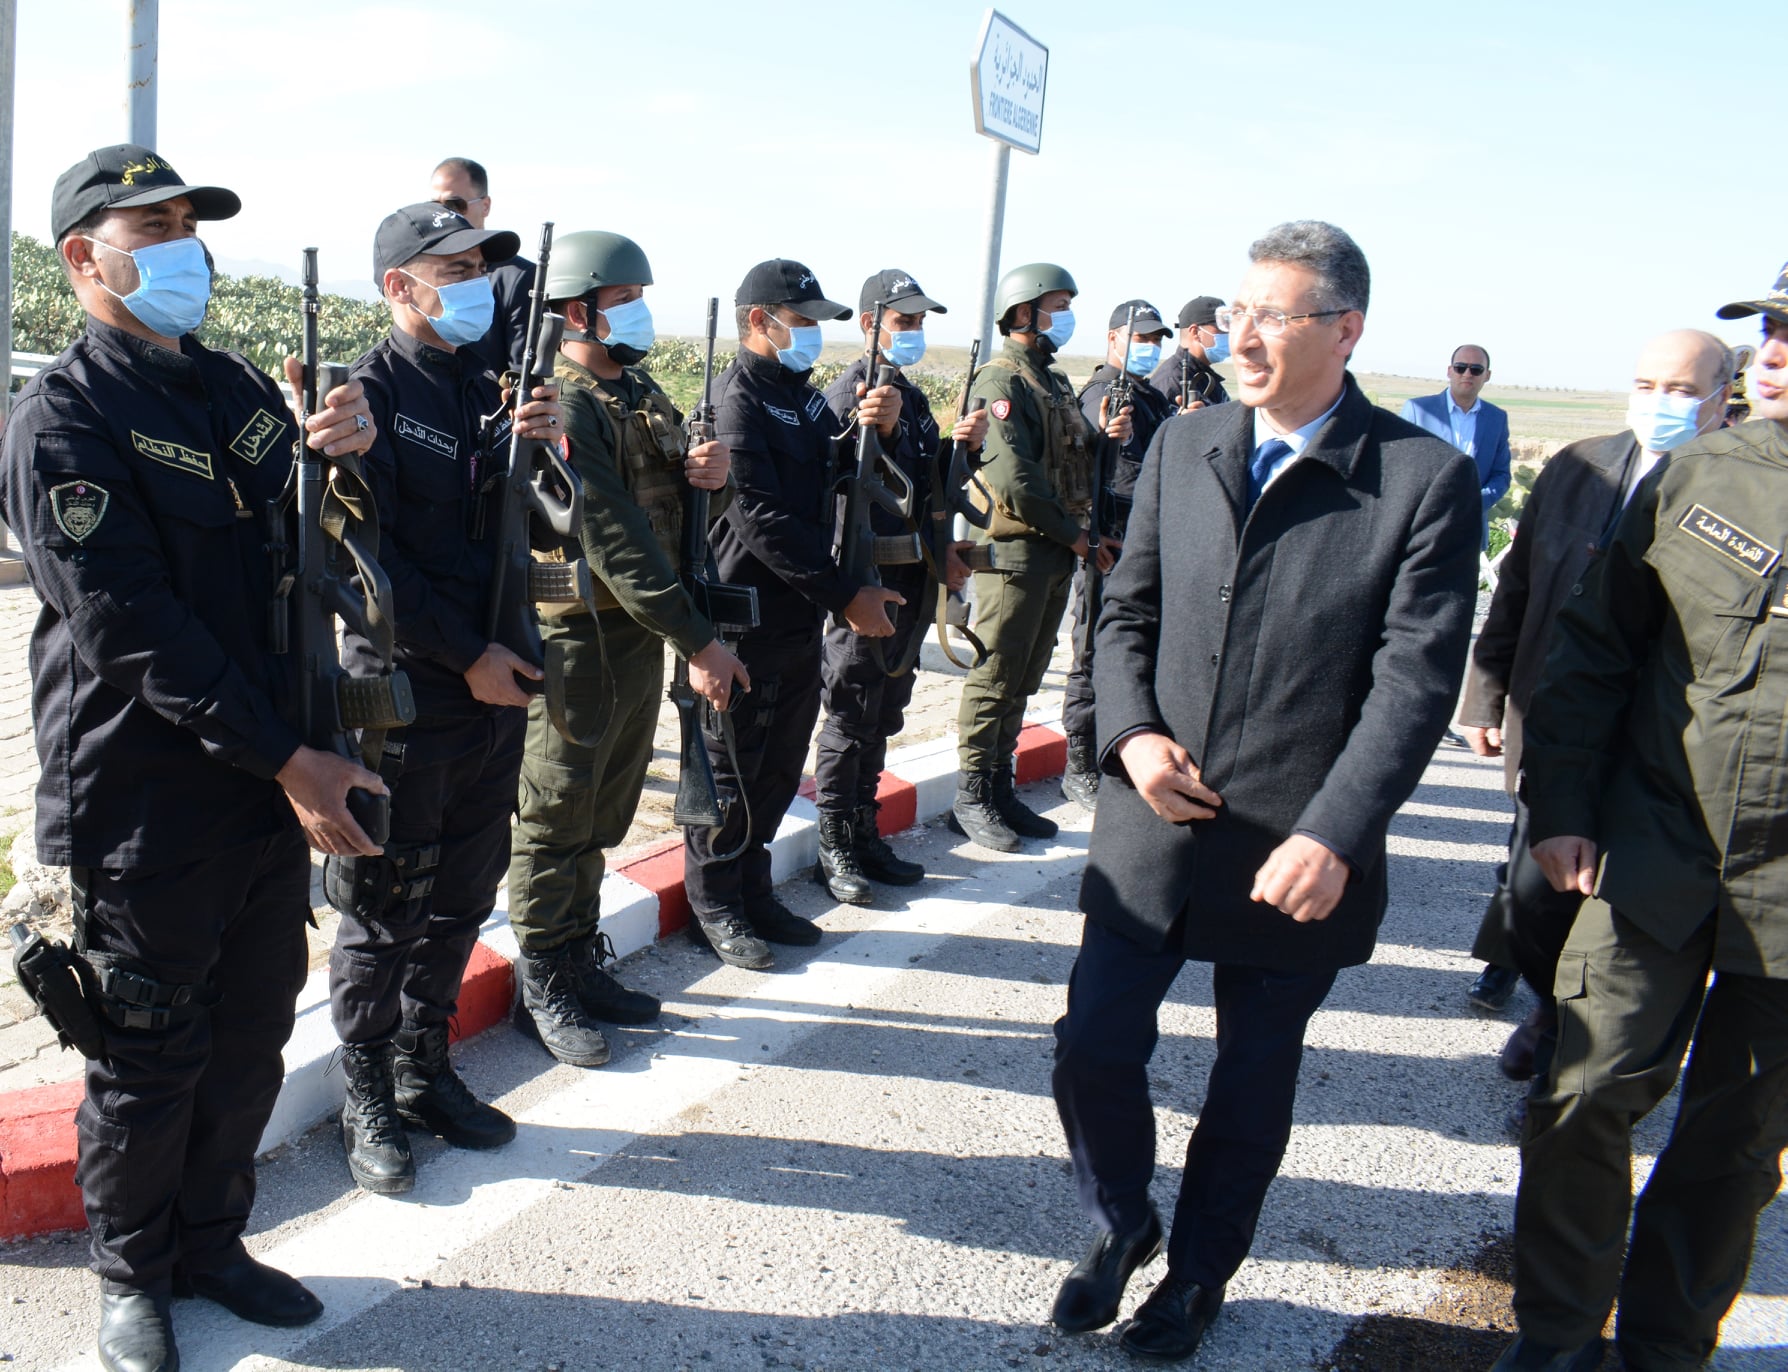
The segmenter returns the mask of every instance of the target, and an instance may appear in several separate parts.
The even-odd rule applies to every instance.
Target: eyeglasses
[[[1455,363],[1450,365],[1450,369],[1454,374],[1462,376],[1468,373],[1474,377],[1482,375],[1488,370],[1483,364],[1463,364]]]
[[[1289,323],[1344,314],[1349,311],[1340,309],[1294,314],[1271,308],[1246,309],[1224,306],[1214,310],[1214,322],[1217,329],[1225,333],[1233,332],[1237,322],[1244,319],[1250,320],[1258,332],[1264,336],[1279,336]]]
[[[435,202],[459,214],[464,215],[472,202],[463,197],[455,196],[438,197]],[[472,198],[476,200],[483,200],[489,198],[484,196]]]

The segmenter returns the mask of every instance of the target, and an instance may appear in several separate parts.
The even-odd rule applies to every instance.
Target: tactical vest
[[[651,382],[636,408],[630,408],[626,401],[577,371],[560,372],[560,379],[591,394],[599,403],[599,410],[609,425],[611,444],[625,488],[646,515],[654,536],[674,565],[679,555],[682,525],[683,464],[687,453],[687,441],[670,400]],[[603,610],[620,608],[619,602],[599,576],[594,578],[596,603]]]
[[[1044,385],[1031,371],[1003,354],[992,359],[985,365],[1009,371],[1031,391],[1045,418],[1043,466],[1045,476],[1066,513],[1076,519],[1086,516],[1091,508],[1094,463],[1091,432],[1070,385],[1061,377],[1061,385]],[[1011,511],[999,507],[997,498],[989,533],[995,537],[1008,537],[1021,533],[1034,532]],[[1052,370],[1052,381],[1060,376]]]

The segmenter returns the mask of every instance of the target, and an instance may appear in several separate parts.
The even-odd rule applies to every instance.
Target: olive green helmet
[[[547,296],[550,301],[578,300],[598,287],[608,285],[652,285],[653,277],[647,258],[638,245],[626,237],[607,231],[580,231],[558,237],[554,242],[546,282]]]
[[[1017,305],[1029,303],[1051,292],[1063,290],[1078,295],[1078,288],[1070,273],[1054,263],[1027,263],[1010,269],[1001,277],[996,290],[994,304],[994,319],[996,323],[1005,319],[1009,310]]]

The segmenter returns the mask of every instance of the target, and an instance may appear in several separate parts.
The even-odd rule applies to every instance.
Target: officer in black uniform
[[[692,931],[729,964],[761,970],[773,962],[767,944],[812,945],[820,930],[775,900],[768,846],[796,793],[819,707],[822,613],[840,614],[859,635],[887,638],[895,631],[887,610],[904,599],[897,591],[855,584],[833,561],[834,464],[850,451],[839,440],[844,426],[807,379],[822,347],[819,320],[849,318],[849,308],[825,298],[812,272],[798,262],[776,258],[751,268],[735,296],[740,351],[715,383],[716,438],[730,449],[736,494],[713,538],[720,579],[758,588],[761,625],[744,636],[737,650],[753,686],[730,719],[732,742],[710,728],[705,737],[727,821],[716,830],[686,830],[686,888],[696,923]],[[859,403],[859,420],[892,439],[902,410],[896,387],[873,388]]]
[[[374,248],[375,279],[393,313],[392,333],[353,365],[382,433],[365,463],[381,515],[381,562],[393,587],[398,661],[410,678],[418,714],[414,724],[388,735],[382,771],[392,786],[391,837],[382,857],[331,862],[325,877],[329,898],[342,915],[330,962],[332,1018],[344,1048],[347,1094],[341,1121],[349,1168],[360,1187],[382,1193],[407,1192],[415,1180],[405,1123],[467,1148],[499,1147],[515,1135],[511,1119],[475,1098],[448,1062],[448,1033],[465,967],[505,870],[529,698],[516,678],[542,675],[507,646],[487,640],[483,625],[498,533],[492,491],[504,468],[511,421],[497,380],[466,345],[484,337],[493,317],[488,267],[512,257],[520,242],[513,232],[475,229],[463,215],[425,202],[396,211],[379,225]],[[524,435],[551,440],[563,432],[555,385],[539,387],[517,413]],[[349,635],[347,660],[369,672],[376,666],[370,645]]]
[[[179,1366],[168,1313],[171,1294],[200,1294],[253,1321],[286,1326],[314,1320],[323,1307],[298,1281],[251,1259],[240,1242],[255,1194],[254,1152],[284,1078],[281,1056],[305,974],[309,876],[305,837],[327,852],[378,851],[344,808],[349,787],[385,788],[371,772],[303,744],[284,714],[294,706],[296,659],[274,655],[267,631],[275,588],[268,509],[285,488],[300,431],[277,387],[240,356],[208,350],[191,335],[205,315],[211,275],[196,223],[236,215],[239,197],[218,187],[189,186],[152,150],[124,144],[97,150],[58,178],[50,218],[58,256],[88,320],[85,333],[23,389],[6,430],[0,504],[43,604],[31,645],[34,723],[40,764],[35,836],[42,861],[70,867],[78,947],[96,971],[106,1056],[86,1063],[86,1096],[77,1113],[78,1176],[91,1229],[91,1264],[102,1280],[99,1362],[108,1369],[147,1372]],[[307,441],[330,455],[366,449],[374,434],[357,383],[330,393]]]
[[[1177,408],[1184,409],[1226,403],[1229,399],[1221,378],[1213,366],[1229,358],[1229,336],[1216,327],[1216,311],[1226,303],[1223,299],[1206,295],[1189,300],[1178,315],[1179,347],[1156,367],[1149,377],[1150,383]],[[1190,397],[1181,393],[1190,389]]]
[[[867,903],[872,897],[871,879],[897,885],[913,885],[925,876],[922,865],[899,858],[879,833],[877,791],[890,737],[900,732],[918,668],[890,678],[860,635],[833,623],[825,633],[822,692],[825,716],[816,745],[815,783],[820,847],[815,877],[841,903]],[[885,307],[875,366],[892,365],[901,409],[896,431],[884,448],[913,485],[915,520],[924,520],[931,499],[930,465],[943,440],[926,396],[902,372],[925,355],[925,313],[946,313],[946,308],[924,294],[908,272],[889,268],[869,278],[861,289],[858,323],[867,338],[877,301]],[[915,549],[914,562],[880,567],[882,585],[905,598],[893,611],[894,635],[883,642],[885,664],[896,664],[910,648],[912,634],[924,636],[930,626],[922,619],[928,570]],[[846,426],[854,421],[860,391],[874,386],[868,361],[860,356],[825,390],[827,403]],[[871,506],[871,525],[878,538],[913,534],[915,524],[879,506]],[[988,422],[983,410],[959,422],[952,436],[979,450]],[[960,591],[970,573],[953,551],[945,572],[948,589]]]
[[[488,368],[500,376],[507,368],[518,367],[524,350],[530,292],[536,272],[535,263],[518,253],[489,272],[494,301],[493,325],[484,337],[466,347],[483,359]],[[477,230],[485,230],[491,205],[487,171],[481,163],[465,157],[449,157],[438,164],[432,174],[430,200],[462,214]]]
[[[1101,533],[1121,545],[1142,461],[1157,428],[1175,413],[1174,404],[1147,379],[1155,370],[1168,329],[1154,305],[1140,299],[1123,302],[1111,314],[1107,338],[1107,358],[1077,395],[1088,422],[1098,429],[1111,386],[1127,365],[1133,385],[1130,404],[1131,436],[1120,444],[1107,440],[1100,453],[1101,495]],[[1064,796],[1090,810],[1095,805],[1099,783],[1098,756],[1094,741],[1094,705],[1092,679],[1092,637],[1085,626],[1089,611],[1083,568],[1073,596],[1076,625],[1073,662],[1065,684],[1062,720],[1067,740],[1067,757],[1061,789]]]

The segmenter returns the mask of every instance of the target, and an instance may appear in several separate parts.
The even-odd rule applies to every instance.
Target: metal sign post
[[[0,0],[0,166],[8,169],[0,178],[0,362],[4,367],[4,388],[0,390],[0,428],[3,428],[10,402],[12,367],[12,315],[13,297],[11,235],[11,169],[13,165],[15,63],[16,39],[16,0]],[[0,535],[0,547],[4,547],[4,538]]]
[[[158,0],[126,0],[127,22],[127,81],[125,103],[127,119],[127,141],[154,150],[156,137],[157,68],[158,54]]]
[[[970,69],[976,132],[996,141],[993,176],[986,223],[984,270],[978,332],[988,353],[995,351],[993,305],[998,278],[1011,148],[1034,155],[1039,153],[1049,50],[995,10],[989,9],[984,17]]]

